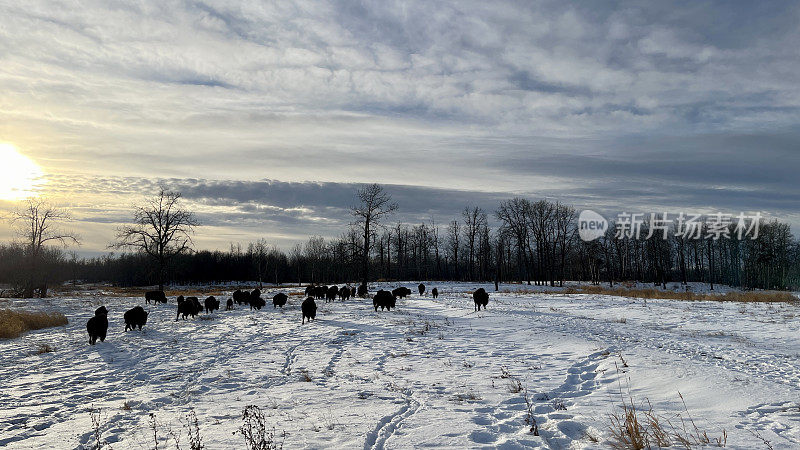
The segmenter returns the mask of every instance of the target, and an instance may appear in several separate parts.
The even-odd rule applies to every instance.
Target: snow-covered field
[[[669,418],[685,412],[679,391],[696,425],[714,438],[726,430],[728,448],[766,448],[765,439],[775,448],[800,447],[800,356],[798,307],[793,305],[641,300],[604,296],[493,292],[493,286],[485,285],[491,296],[488,311],[473,312],[472,284],[427,283],[441,291],[439,299],[418,296],[398,301],[397,311],[374,313],[368,300],[319,302],[317,321],[302,326],[299,307],[302,296],[291,296],[286,309],[242,309],[214,312],[208,320],[175,321],[175,304],[153,306],[145,330],[124,333],[123,312],[144,302],[142,298],[79,296],[35,302],[14,301],[12,305],[62,310],[70,319],[69,326],[28,333],[17,339],[0,341],[0,448],[90,448],[95,439],[90,411],[99,410],[101,439],[115,448],[153,448],[153,433],[147,422],[154,412],[162,440],[159,447],[176,447],[168,431],[181,436],[180,446],[189,448],[184,417],[194,409],[205,448],[244,448],[244,439],[237,432],[245,406],[258,405],[286,448],[536,447],[553,448],[606,448],[611,414],[621,403],[620,390],[639,404],[648,399],[657,413]],[[110,310],[110,333],[105,342],[89,347],[84,323],[101,303]],[[525,390],[529,393],[540,436],[533,436],[526,421]],[[38,344],[50,344],[55,352],[36,354]],[[521,288],[502,285],[501,292]]]

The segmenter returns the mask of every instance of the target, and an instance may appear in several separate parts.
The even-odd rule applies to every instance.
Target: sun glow
[[[21,153],[14,145],[6,143],[0,143],[0,200],[16,201],[35,194],[36,188],[43,182],[42,178],[44,173],[40,167],[32,160]]]

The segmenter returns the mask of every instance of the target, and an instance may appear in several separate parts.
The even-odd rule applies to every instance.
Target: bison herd
[[[347,285],[342,287],[309,285],[305,290],[306,299],[301,304],[302,324],[315,320],[317,309],[316,300],[325,300],[326,303],[335,301],[337,297],[343,301],[357,297],[366,298],[368,294],[367,286],[362,284],[357,288]],[[177,302],[176,323],[182,317],[185,321],[188,316],[194,317],[204,312],[209,315],[220,308],[220,301],[213,296],[206,297],[202,305],[197,296],[188,296],[178,295]],[[106,338],[108,326],[108,311],[103,305],[95,310],[95,315],[86,322],[90,345],[94,345],[98,338],[102,343]],[[232,310],[234,303],[238,305],[248,305],[251,310],[259,310],[267,304],[261,296],[261,292],[258,288],[251,291],[237,289],[227,301],[225,311]],[[402,299],[413,294],[409,288],[402,286],[391,291],[379,290],[372,298],[375,311],[396,309],[397,297]],[[124,313],[125,331],[143,328],[146,323],[149,312],[141,306],[136,306]],[[490,296],[482,287],[472,293],[476,311],[485,310]],[[147,304],[168,303],[167,297],[162,290],[145,292],[145,300]],[[288,297],[285,293],[279,292],[273,296],[273,308],[283,308],[287,303]],[[426,292],[426,286],[421,283],[417,286],[420,297]],[[431,292],[432,298],[438,298],[438,288],[433,288]]]

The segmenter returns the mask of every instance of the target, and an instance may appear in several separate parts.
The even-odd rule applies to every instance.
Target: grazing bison
[[[237,289],[233,294],[233,301],[238,305],[249,303],[249,301],[250,297],[249,292]]]
[[[303,301],[301,308],[303,318],[301,323],[305,323],[307,317],[310,323],[311,320],[315,320],[317,308],[314,298],[309,296],[306,300]]]
[[[409,288],[405,287],[400,287],[398,288],[393,290],[392,293],[395,297],[404,298],[411,295],[411,291]]]
[[[233,299],[231,298],[229,298],[226,303],[226,311],[234,309],[233,308]]]
[[[368,294],[368,289],[366,284],[362,284],[358,286],[357,292],[358,296],[362,298],[366,298]]]
[[[288,297],[286,294],[282,293],[277,293],[273,298],[273,305],[275,309],[279,306],[283,308],[285,305],[287,301]]]
[[[153,304],[161,303],[167,303],[167,299],[164,291],[160,290],[154,291],[149,291],[145,293],[146,304],[150,304],[152,300]]]
[[[433,298],[438,298],[438,290],[437,288],[433,288],[431,292]]]
[[[184,298],[182,295],[177,298],[178,303],[177,312],[175,321],[177,321],[180,316],[185,320],[187,316],[192,315],[190,316],[194,317],[199,314],[203,309],[197,297],[188,297]]]
[[[473,297],[475,306],[475,311],[480,311],[481,306],[483,306],[484,311],[488,303],[489,297],[488,293],[482,288],[480,288],[473,293]]]
[[[426,288],[424,284],[420,283],[418,286],[419,295],[422,296],[424,295]]]
[[[379,290],[373,298],[373,305],[377,313],[378,307],[380,307],[382,311],[383,309],[390,310],[396,306],[396,297],[391,292],[383,290]]]
[[[326,302],[331,302],[335,301],[336,297],[338,296],[339,290],[338,286],[333,285],[335,286],[332,286],[328,287],[326,294]]]
[[[215,298],[214,296],[209,296],[211,297],[206,298],[204,302],[205,310],[206,313],[213,313],[214,310],[219,310],[220,306],[220,301]]]
[[[87,331],[89,335],[89,341],[90,345],[95,345],[98,337],[102,343],[107,336],[108,322],[107,316],[109,311],[103,306],[96,309],[94,317],[90,318],[87,322]]]
[[[127,311],[126,311],[124,315],[125,327],[124,331],[133,330],[138,327],[140,331],[145,324],[149,313],[140,306],[137,306]]]
[[[351,295],[351,290],[350,286],[344,286],[346,287],[342,287],[339,291],[339,296],[342,302],[348,300]]]
[[[187,301],[191,302],[193,311],[192,316],[193,317],[200,314],[203,310],[203,307],[199,301],[198,297],[192,296],[191,297],[187,297],[186,300]]]
[[[314,297],[317,299],[325,299],[327,292],[327,286],[316,286],[314,292]]]
[[[251,310],[255,309],[259,310],[266,305],[266,301],[261,297],[261,293],[259,289],[254,289],[249,296],[249,303]]]

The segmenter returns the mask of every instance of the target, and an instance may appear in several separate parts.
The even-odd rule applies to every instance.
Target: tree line
[[[0,282],[11,286],[9,294],[23,296],[46,295],[48,285],[69,280],[112,283],[123,286],[212,283],[230,281],[286,284],[363,283],[381,280],[448,280],[561,286],[567,280],[588,281],[596,284],[635,281],[657,284],[700,282],[731,285],[748,289],[800,289],[800,244],[791,233],[789,225],[775,220],[760,222],[757,239],[736,237],[731,223],[730,239],[707,238],[702,224],[698,237],[690,240],[673,229],[662,238],[659,234],[650,238],[618,237],[613,222],[600,238],[587,242],[579,239],[577,216],[574,207],[557,202],[516,197],[502,202],[491,213],[475,206],[466,206],[460,215],[441,225],[433,218],[418,224],[390,221],[398,206],[382,186],[375,184],[362,187],[355,195],[356,205],[351,208],[353,222],[334,239],[313,236],[287,250],[279,249],[263,238],[245,245],[233,244],[226,251],[193,250],[192,234],[199,223],[192,212],[182,207],[180,194],[163,191],[134,208],[131,223],[119,228],[111,247],[124,252],[85,259],[63,249],[66,243],[79,241],[76,235],[62,231],[55,225],[69,215],[41,200],[32,200],[14,216],[20,240],[0,246]],[[655,224],[641,223],[643,236]],[[46,216],[45,227],[38,222]]]

